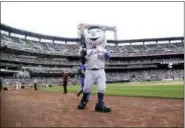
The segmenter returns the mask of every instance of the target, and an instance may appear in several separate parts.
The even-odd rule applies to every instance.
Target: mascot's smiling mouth
[[[99,38],[89,38],[90,40],[95,41]]]

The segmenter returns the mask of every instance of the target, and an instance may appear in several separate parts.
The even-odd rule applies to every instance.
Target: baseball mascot
[[[105,48],[106,44],[105,31],[100,28],[101,27],[95,26],[91,26],[93,27],[89,27],[86,34],[85,35],[85,40],[86,48],[81,48],[80,51],[81,54],[85,54],[86,63],[85,78],[83,90],[83,95],[79,105],[78,104],[78,109],[85,109],[88,102],[88,98],[87,98],[90,94],[92,85],[95,83],[97,83],[98,87],[98,95],[97,93],[98,102],[97,102],[95,107],[95,111],[102,112],[111,112],[111,108],[107,107],[104,102],[104,97],[106,85],[106,76],[104,68],[105,66],[105,61],[109,59],[110,58],[110,54]]]

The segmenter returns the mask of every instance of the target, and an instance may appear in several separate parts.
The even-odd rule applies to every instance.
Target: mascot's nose
[[[92,32],[91,35],[93,37],[95,37],[96,33],[95,35],[95,32]]]

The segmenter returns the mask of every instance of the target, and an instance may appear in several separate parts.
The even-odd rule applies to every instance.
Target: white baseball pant
[[[91,88],[94,83],[96,82],[98,86],[98,92],[104,93],[105,92],[106,84],[106,77],[104,69],[94,70],[88,70],[88,68],[85,72],[85,78],[83,90],[85,93],[90,92],[91,92]]]

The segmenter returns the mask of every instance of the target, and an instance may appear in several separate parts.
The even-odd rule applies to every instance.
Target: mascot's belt
[[[86,70],[90,70],[97,71],[95,70],[105,69],[103,68],[98,68],[100,69],[96,68],[91,68],[93,69],[88,69]]]

